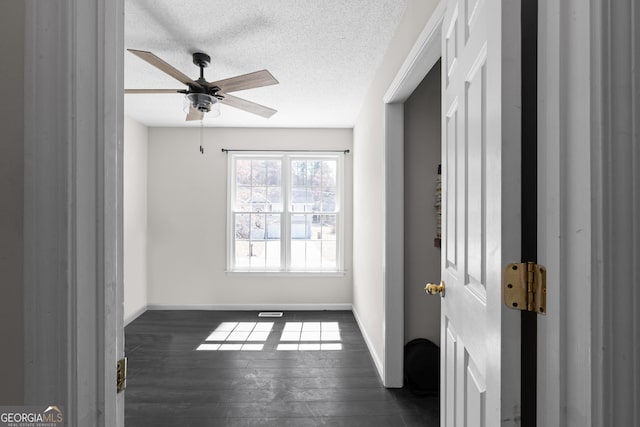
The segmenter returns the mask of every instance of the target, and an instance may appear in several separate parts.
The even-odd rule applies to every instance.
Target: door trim
[[[592,116],[591,94],[597,91],[596,75],[592,77],[593,38],[591,34],[592,10],[579,0],[560,1],[540,0],[538,84],[539,88],[538,121],[538,154],[539,162],[538,185],[538,262],[547,267],[547,315],[538,318],[538,397],[537,418],[538,424],[553,427],[580,425],[597,426],[592,417],[600,408],[601,403],[594,396],[594,376],[590,366],[597,367],[598,351],[594,352],[594,337],[590,325],[596,326],[593,295],[595,289],[594,250],[600,246],[594,231],[592,192],[597,191],[591,184],[601,180],[592,160],[592,144],[595,136],[590,127]],[[590,287],[593,292],[585,292],[586,287]]]
[[[440,1],[396,75],[385,94],[383,100],[385,104],[385,162],[384,166],[385,182],[385,206],[384,221],[385,227],[383,247],[384,273],[384,320],[383,324],[384,354],[383,370],[381,374],[385,387],[395,388],[403,386],[404,328],[404,202],[404,163],[403,159],[404,133],[404,103],[440,58],[441,54],[441,27],[446,7],[444,1]]]
[[[24,284],[25,306],[25,405],[63,405],[66,426],[124,426],[124,395],[116,393],[116,360],[123,352],[122,233],[122,170],[124,39],[124,0],[62,0],[53,2],[26,1],[25,34],[25,153]]]
[[[551,427],[638,425],[640,415],[635,404],[640,397],[636,378],[640,377],[640,358],[636,350],[639,345],[638,312],[640,301],[637,285],[640,269],[637,259],[640,248],[640,185],[637,178],[640,174],[639,134],[640,78],[636,67],[640,62],[640,51],[633,41],[638,39],[640,11],[633,0],[569,0],[563,1],[539,0],[539,58],[538,149],[539,161],[539,262],[547,267],[547,315],[538,318],[538,362],[538,424]]]

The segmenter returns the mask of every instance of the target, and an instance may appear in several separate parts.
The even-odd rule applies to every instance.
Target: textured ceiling
[[[222,104],[220,117],[204,119],[204,126],[271,127],[353,127],[363,100],[406,6],[405,0],[125,0],[125,48],[150,51],[194,79],[198,77],[199,69],[192,63],[191,52],[202,51],[212,56],[212,63],[205,71],[205,79],[214,81],[267,68],[281,84],[235,92],[233,95],[277,109],[278,113],[266,119]],[[152,95],[126,94],[125,99],[125,113],[148,126],[199,126],[200,122],[184,122],[183,96],[179,94],[158,94]],[[125,89],[151,88],[184,89],[183,85],[130,53],[125,52]]]

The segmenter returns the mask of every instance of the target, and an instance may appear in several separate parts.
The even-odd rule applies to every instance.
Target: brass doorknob
[[[430,294],[433,295],[440,293],[440,297],[444,297],[445,293],[445,285],[444,281],[441,281],[439,285],[437,285],[433,283],[428,283],[425,287],[425,291]]]

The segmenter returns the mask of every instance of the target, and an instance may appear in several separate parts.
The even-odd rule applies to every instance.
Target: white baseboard
[[[148,305],[147,307],[146,305],[141,307],[137,310],[128,316],[124,318],[124,325],[125,327],[140,316],[141,315],[148,310]]]
[[[342,310],[351,311],[353,305],[349,304],[181,304],[177,305],[167,304],[151,304],[147,306],[147,310],[201,310],[224,311],[326,311],[335,311]]]
[[[381,381],[384,381],[384,370],[383,365],[375,350],[367,333],[363,326],[355,307],[352,307],[352,311],[359,328],[367,346],[370,354],[373,360],[379,375]]]

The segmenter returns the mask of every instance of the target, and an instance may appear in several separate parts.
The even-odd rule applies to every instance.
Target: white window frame
[[[228,153],[227,196],[227,274],[270,275],[311,275],[315,276],[324,275],[330,276],[337,275],[344,275],[344,231],[345,227],[344,196],[344,154],[339,152],[287,151],[249,151],[235,152],[229,149]],[[235,208],[236,159],[251,159],[255,160],[270,159],[278,159],[282,161],[281,191],[283,208],[282,213],[280,238],[281,250],[281,258],[280,269],[266,268],[237,267],[235,260],[236,231],[234,218]],[[335,211],[326,214],[336,215],[336,266],[331,268],[306,268],[300,269],[291,267],[291,217],[294,212],[290,203],[291,187],[291,163],[295,160],[335,160],[337,167],[336,188],[338,192]]]

